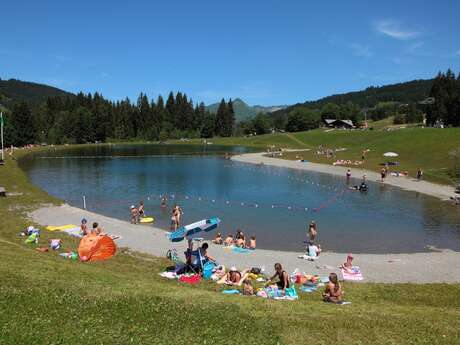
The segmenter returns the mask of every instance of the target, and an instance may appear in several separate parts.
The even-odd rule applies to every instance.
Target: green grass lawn
[[[363,149],[370,149],[365,162],[360,168],[377,171],[381,169],[380,163],[388,161],[382,154],[389,151],[397,152],[400,156],[394,159],[401,164],[395,169],[408,172],[413,177],[420,167],[424,172],[424,178],[430,181],[443,184],[455,184],[459,179],[459,171],[454,172],[455,163],[460,170],[460,160],[456,162],[449,154],[450,151],[460,147],[460,128],[435,129],[430,128],[413,127],[389,131],[381,130],[355,131],[348,131],[336,130],[328,132],[322,129],[295,133],[279,133],[248,137],[218,138],[210,139],[214,144],[227,145],[242,145],[259,148],[265,150],[272,144],[279,148],[303,149],[310,148],[311,152],[289,153],[282,156],[286,159],[294,159],[298,156],[309,161],[332,164],[335,159],[327,159],[323,156],[315,155],[315,149],[320,145],[329,148],[344,147],[346,151],[338,152],[336,159],[360,160]],[[389,123],[380,121],[376,128],[386,127]],[[199,139],[190,143],[201,143]]]
[[[460,284],[438,284],[422,285],[400,284],[344,284],[346,298],[353,303],[347,306],[328,305],[322,302],[319,293],[303,294],[298,302],[267,301],[259,298],[222,295],[218,287],[211,283],[202,283],[198,286],[191,287],[175,281],[164,280],[157,274],[170,263],[165,259],[119,250],[115,257],[105,262],[80,263],[61,258],[55,252],[39,253],[31,246],[24,244],[18,232],[27,226],[26,212],[44,203],[59,203],[31,184],[15,162],[8,159],[6,166],[0,166],[0,184],[10,192],[24,194],[0,199],[0,344],[269,344],[460,344]],[[78,241],[66,236],[53,233],[53,237],[64,238],[64,248],[76,249]],[[52,235],[43,230],[42,244]]]

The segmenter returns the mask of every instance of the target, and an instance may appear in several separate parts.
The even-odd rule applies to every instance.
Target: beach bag
[[[213,268],[214,270],[215,265],[210,262],[206,262],[203,267],[203,278],[206,279],[210,279],[213,273]]]

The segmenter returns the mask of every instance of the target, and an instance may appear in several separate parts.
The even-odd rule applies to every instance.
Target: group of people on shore
[[[130,208],[131,224],[137,224],[141,221],[139,220],[145,216],[145,209],[144,202],[142,201],[140,201],[138,206],[133,205],[132,204]]]
[[[245,235],[242,230],[238,229],[235,236],[232,234],[228,234],[224,241],[221,232],[218,232],[215,239],[211,241],[215,244],[229,246],[234,246],[253,250],[256,249],[256,236],[254,235],[251,236],[248,243]]]
[[[91,235],[89,234],[102,235],[100,236],[106,235],[103,229],[99,224],[98,222],[94,222],[93,221],[91,230],[88,226],[88,221],[84,217],[81,221],[80,228],[80,232],[81,236]]]

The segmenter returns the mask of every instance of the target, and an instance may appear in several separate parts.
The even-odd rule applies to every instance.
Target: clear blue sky
[[[15,1],[2,1],[0,16],[0,78],[13,78],[50,84],[70,91],[99,92],[111,99],[129,97],[134,100],[142,90],[151,97],[179,90],[188,93],[195,101],[214,102],[223,97],[240,97],[252,104],[287,104],[314,99],[331,94],[361,89],[370,85],[380,85],[419,78],[428,78],[449,67],[460,73],[460,2],[452,0],[424,1],[352,1],[267,0],[225,1],[212,0],[142,1]]]

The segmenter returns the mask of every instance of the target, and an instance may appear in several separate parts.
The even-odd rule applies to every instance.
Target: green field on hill
[[[192,287],[173,281],[166,281],[157,274],[171,262],[167,260],[120,249],[115,257],[105,262],[81,263],[63,259],[54,252],[38,253],[33,246],[24,244],[18,233],[28,225],[27,212],[41,205],[59,202],[32,185],[14,161],[8,158],[6,164],[0,167],[0,184],[15,195],[0,199],[0,344],[253,344],[452,344],[460,342],[460,284],[436,284],[422,285],[400,284],[344,284],[346,298],[353,303],[347,306],[339,306],[322,303],[319,293],[305,294],[296,302],[268,301],[254,297],[225,296],[214,283],[205,283]],[[63,234],[49,233],[43,230],[40,244],[45,246],[50,236],[63,238],[63,249],[77,249],[77,241]]]
[[[448,128],[444,129],[415,127],[411,128],[391,128],[391,130],[382,130],[388,123],[379,121],[373,125],[379,130],[359,131],[338,130],[328,131],[322,129],[293,133],[279,133],[248,137],[214,138],[210,140],[213,144],[230,145],[242,145],[260,148],[264,150],[273,145],[279,148],[302,149],[310,149],[312,150],[296,153],[287,153],[282,156],[286,159],[304,159],[308,161],[331,164],[337,159],[352,160],[360,160],[362,151],[366,149],[370,150],[363,165],[356,168],[378,171],[382,168],[380,164],[389,160],[399,162],[398,167],[392,167],[393,170],[408,171],[411,176],[414,176],[420,167],[424,172],[424,178],[430,181],[445,184],[454,184],[460,179],[460,156],[456,159],[448,153],[460,147],[460,128]],[[347,150],[338,153],[334,159],[316,155],[316,148],[320,145],[329,149],[343,148]],[[398,153],[399,157],[390,159],[383,157],[383,153],[389,151]],[[202,141],[196,140],[190,143],[197,143]]]

